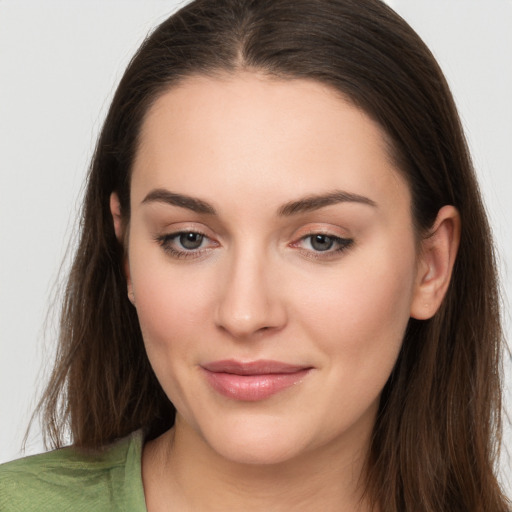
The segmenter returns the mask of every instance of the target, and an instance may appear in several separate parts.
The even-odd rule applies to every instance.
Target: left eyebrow
[[[359,203],[373,207],[377,207],[377,204],[370,198],[356,194],[343,191],[338,190],[325,194],[307,196],[298,200],[292,201],[285,204],[277,211],[280,216],[291,216],[297,214],[317,210],[332,205],[347,202],[354,203]]]

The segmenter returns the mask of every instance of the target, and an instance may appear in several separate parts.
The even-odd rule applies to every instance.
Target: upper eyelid
[[[157,235],[157,240],[161,241],[173,239],[177,239],[180,235],[191,233],[199,235],[213,242],[218,243],[205,233],[199,230],[179,230],[177,231],[165,233],[161,235]]]
[[[338,227],[312,226],[314,227],[309,227],[303,230],[302,228],[295,230],[297,234],[293,237],[297,240],[310,236],[317,234],[328,236],[335,238],[342,239],[350,239],[354,237],[345,229]]]
[[[213,248],[211,247],[199,247],[195,249],[189,249],[176,245],[176,238],[185,233],[194,233],[202,236],[211,242],[211,238],[197,231],[185,230],[178,230],[178,231],[155,236],[155,240],[159,245],[163,251],[175,259],[194,259],[199,258]]]
[[[165,233],[162,236],[174,237],[183,234],[191,233],[201,235],[210,238],[205,232],[204,230],[196,229],[180,229],[176,230],[172,230]]]
[[[202,223],[198,226],[195,222],[190,223],[186,222],[178,222],[176,227],[172,225],[163,226],[154,233],[154,238],[160,240],[174,238],[182,234],[191,233],[195,233],[204,237],[220,245],[220,240],[231,237],[226,234],[223,235],[218,233]],[[346,228],[335,224],[312,223],[313,225],[306,225],[294,230],[294,234],[291,233],[285,237],[288,238],[287,245],[292,245],[305,238],[316,235],[322,235],[341,240],[352,240],[353,236]]]
[[[211,240],[216,240],[214,239],[219,238],[207,233],[211,230],[192,227],[181,228],[165,230],[160,234],[155,234],[155,238],[169,238],[176,237],[179,235],[189,233],[194,233],[205,237]],[[305,231],[292,237],[292,241],[290,243],[315,235],[322,235],[337,239],[345,240],[353,238],[352,236],[347,234],[335,233],[333,229],[312,228]]]
[[[187,225],[184,223],[182,223],[186,225],[175,227],[169,226],[165,226],[161,228],[156,230],[155,235],[157,237],[171,237],[179,235],[185,233],[194,233],[202,235],[210,239],[216,238],[212,234],[212,230],[202,226],[199,227]]]
[[[316,235],[320,235],[328,237],[339,243],[342,243],[346,245],[346,244],[353,243],[353,238],[348,237],[344,237],[327,233],[319,232],[312,232],[314,233],[307,234],[300,237],[295,241],[290,244],[294,245],[304,240],[312,237]]]

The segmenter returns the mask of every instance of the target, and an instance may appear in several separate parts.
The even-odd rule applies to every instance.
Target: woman
[[[108,114],[91,167],[84,206],[81,238],[68,284],[62,317],[60,350],[54,372],[42,403],[49,437],[58,448],[67,424],[73,436],[73,447],[9,464],[1,468],[1,510],[117,509],[140,510],[400,510],[429,511],[508,510],[492,470],[500,424],[499,356],[501,336],[492,241],[454,104],[442,74],[427,48],[403,20],[378,1],[276,0],[201,0],[192,2],[160,26],[143,45],[124,74]]]

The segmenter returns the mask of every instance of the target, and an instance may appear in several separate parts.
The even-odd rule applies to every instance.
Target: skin
[[[126,269],[129,296],[137,310],[148,356],[161,385],[178,410],[175,428],[145,446],[143,457],[143,479],[148,510],[230,510],[366,510],[361,497],[363,469],[380,395],[395,363],[409,318],[430,318],[438,308],[448,284],[458,242],[459,220],[454,207],[443,207],[429,237],[421,242],[412,225],[410,190],[390,158],[380,126],[332,90],[314,81],[269,79],[253,72],[218,78],[191,77],[159,98],[145,117],[131,182],[131,219],[124,225],[115,192],[110,203],[118,239],[127,240]],[[247,401],[226,397],[212,388],[201,368],[205,363],[228,359],[243,361],[274,360],[311,368],[298,383],[263,400]],[[351,200],[284,214],[290,203],[335,191],[351,194]],[[216,213],[200,212],[162,200],[162,190],[207,202]],[[198,249],[185,249],[176,233],[197,232],[204,236]],[[312,234],[328,235],[320,248],[313,244]]]

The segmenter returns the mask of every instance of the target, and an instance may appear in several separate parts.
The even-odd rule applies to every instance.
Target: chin
[[[297,444],[274,437],[273,439],[264,440],[256,439],[229,443],[229,445],[217,446],[219,447],[212,446],[223,458],[231,462],[246,465],[275,465],[284,463],[297,457],[300,451]]]
[[[279,421],[278,417],[254,418],[232,419],[219,425],[209,425],[201,432],[201,436],[211,449],[227,461],[241,464],[254,465],[266,465],[281,464],[301,456],[310,446],[307,433],[298,428],[296,422],[288,422]]]

